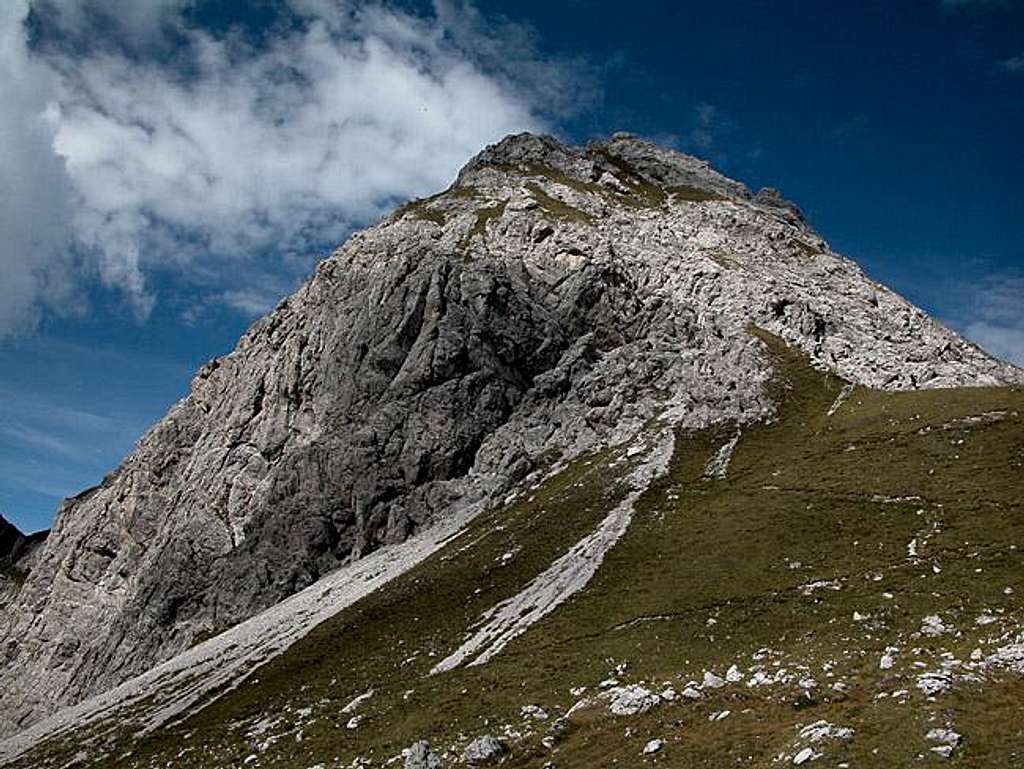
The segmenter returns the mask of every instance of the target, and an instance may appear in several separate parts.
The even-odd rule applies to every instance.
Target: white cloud
[[[1007,273],[989,276],[968,291],[969,303],[959,314],[968,318],[963,324],[963,334],[994,355],[1018,365],[1024,366],[1024,276]]]
[[[1024,54],[1011,57],[1003,60],[998,63],[998,68],[1005,72],[1013,74],[1024,74]]]
[[[964,331],[966,336],[992,354],[1002,359],[1020,366],[1024,366],[1024,323],[1014,326],[1004,326],[996,325],[985,322],[975,322],[967,325]]]
[[[229,305],[251,313],[267,301],[255,288],[268,276],[296,275],[295,266],[357,225],[374,218],[399,199],[426,194],[446,185],[472,153],[509,132],[544,128],[543,110],[566,108],[573,96],[558,68],[535,54],[529,34],[510,24],[498,30],[508,40],[506,61],[499,61],[501,47],[472,7],[438,2],[434,17],[418,18],[383,6],[323,0],[289,0],[303,21],[255,49],[238,35],[219,37],[186,25],[180,13],[188,0],[116,0],[40,0],[33,10],[63,32],[31,52],[25,46],[25,1],[17,0],[14,14],[5,3],[2,44],[12,75],[0,83],[4,121],[14,123],[15,143],[5,142],[0,158],[0,184],[9,183],[3,217],[20,223],[22,234],[2,256],[5,265],[19,253],[31,253],[0,294],[0,336],[30,315],[46,296],[45,270],[61,263],[59,241],[70,232],[89,272],[104,284],[121,290],[140,319],[149,313],[156,298],[151,275],[168,271],[221,297]],[[122,49],[60,44],[73,30],[85,30],[101,14],[118,19],[128,41],[171,31],[179,44],[172,56],[141,58]]]
[[[34,322],[41,302],[56,304],[63,294],[65,267],[64,251],[68,234],[67,222],[68,184],[62,162],[52,153],[53,127],[47,119],[47,102],[56,92],[57,81],[48,70],[29,59],[23,22],[28,12],[27,0],[7,0],[0,4],[0,132],[0,300],[0,333],[28,327]]]
[[[701,150],[706,151],[714,144],[715,138],[714,132],[719,123],[720,113],[719,108],[713,104],[701,103],[695,108],[696,126],[690,131],[689,138],[690,143]]]

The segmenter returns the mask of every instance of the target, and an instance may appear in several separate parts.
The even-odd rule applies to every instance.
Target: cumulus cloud
[[[56,94],[57,82],[50,71],[29,58],[24,23],[29,10],[26,0],[8,0],[0,5],[0,102],[0,205],[0,275],[0,333],[32,325],[42,303],[58,307],[66,286],[66,245],[68,237],[68,181],[62,161],[51,151],[54,133],[52,105],[48,102]]]
[[[289,0],[291,23],[276,26],[277,34],[254,44],[241,34],[218,34],[187,24],[188,0],[39,0],[32,11],[50,35],[30,49],[25,34],[26,3],[16,0],[14,13],[4,6],[2,45],[15,73],[0,85],[6,109],[0,119],[16,138],[0,151],[0,174],[20,202],[5,204],[4,217],[22,222],[20,275],[18,293],[5,288],[0,311],[0,334],[45,301],[46,269],[60,262],[58,240],[71,236],[80,264],[105,285],[122,291],[138,318],[146,317],[157,299],[150,276],[169,271],[241,311],[255,313],[272,301],[260,287],[309,269],[309,257],[404,198],[426,194],[446,184],[473,152],[511,131],[544,129],[546,114],[569,107],[573,73],[538,56],[529,32],[509,24],[496,32],[510,42],[503,61],[498,40],[471,6],[439,1],[430,17],[418,17],[377,4],[315,0]],[[127,44],[99,49],[68,43],[73,31],[84,29],[114,18]],[[154,34],[175,43],[158,56],[140,56],[130,43]],[[14,248],[3,252],[4,263],[17,261]]]

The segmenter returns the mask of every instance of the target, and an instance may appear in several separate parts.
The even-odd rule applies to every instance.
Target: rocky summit
[[[1013,668],[1014,590],[980,597],[964,587],[973,571],[1005,581],[1020,564],[1008,548],[1020,530],[1022,372],[985,354],[832,251],[795,205],[770,188],[753,193],[699,160],[624,134],[579,148],[524,133],[484,149],[440,194],[406,204],[332,253],[299,290],[249,329],[232,353],[201,368],[184,397],[100,485],[66,501],[24,578],[10,587],[0,633],[0,761],[31,766],[192,766],[480,765],[491,762],[541,766],[563,744],[555,766],[595,766],[595,744],[644,763],[682,754],[662,712],[699,707],[688,751],[716,742],[744,748],[746,736],[782,720],[767,756],[798,764],[859,744],[859,726],[799,717],[843,698],[879,671],[903,687],[865,691],[889,704]],[[955,514],[981,505],[987,532],[939,545]],[[968,658],[971,633],[991,625],[1003,643]],[[540,675],[516,665],[537,648],[554,667]],[[921,755],[961,750],[943,731]]]

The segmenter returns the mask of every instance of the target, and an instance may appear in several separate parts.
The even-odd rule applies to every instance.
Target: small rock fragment
[[[801,729],[799,734],[801,740],[815,743],[830,740],[849,740],[853,738],[855,733],[852,728],[839,726],[831,723],[825,720],[819,720]]]
[[[726,682],[721,677],[710,671],[704,673],[702,686],[708,688],[720,688],[724,686]]]
[[[439,769],[440,765],[440,760],[431,750],[429,743],[424,740],[416,741],[412,746],[402,751],[405,758],[404,765],[405,769]]]
[[[814,751],[810,748],[803,748],[793,757],[792,762],[795,765],[802,765],[814,759],[815,757]]]
[[[469,743],[464,750],[462,756],[463,762],[471,766],[479,766],[495,761],[508,752],[507,746],[500,740],[490,735],[485,735]]]
[[[934,696],[943,692],[951,686],[953,682],[952,678],[948,673],[942,672],[927,672],[917,676],[916,687],[928,696]]]
[[[938,615],[928,615],[922,621],[920,632],[925,636],[936,637],[950,632],[952,628],[946,625]]]
[[[523,718],[541,721],[546,721],[549,717],[546,711],[536,705],[527,705],[521,707],[521,715]]]
[[[887,647],[880,660],[879,665],[880,669],[884,670],[888,670],[893,668],[895,664],[896,658],[898,655],[898,649],[895,647]]]
[[[962,742],[962,736],[953,730],[948,728],[932,728],[925,736],[926,741],[942,743],[929,749],[936,754],[943,758],[949,758]]]
[[[663,748],[665,743],[662,739],[653,739],[646,744],[643,750],[643,754],[647,755],[659,752]]]
[[[634,715],[648,711],[660,702],[659,696],[639,685],[632,685],[624,687],[616,687],[605,692],[603,696],[610,701],[609,710],[616,715]]]

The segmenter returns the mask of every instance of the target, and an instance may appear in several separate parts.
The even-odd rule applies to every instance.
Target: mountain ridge
[[[853,383],[893,390],[1024,383],[1024,373],[989,357],[832,253],[795,207],[770,190],[755,195],[700,161],[618,133],[611,140],[573,149],[547,137],[516,135],[486,149],[466,165],[448,191],[406,205],[349,241],[320,265],[306,284],[246,332],[231,355],[210,362],[196,374],[190,393],[141,439],[137,449],[100,486],[67,502],[0,632],[3,654],[0,734],[10,734],[58,708],[97,694],[282,600],[346,563],[428,528],[457,506],[494,501],[593,448],[631,440],[654,416],[669,411],[681,426],[754,421],[772,410],[764,389],[771,367],[746,327],[758,323]]]

